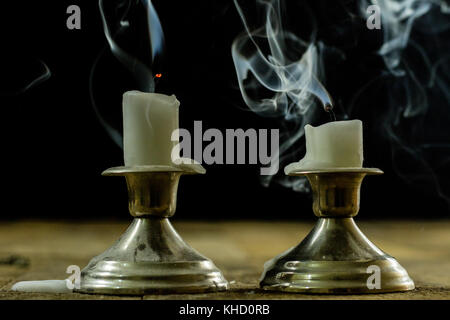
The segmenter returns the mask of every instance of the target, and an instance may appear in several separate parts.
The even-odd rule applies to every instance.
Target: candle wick
[[[157,73],[157,75],[156,73],[154,77],[153,75],[153,79],[155,87],[155,91],[156,91],[156,87],[161,79],[162,78],[162,74],[161,73]]]
[[[333,109],[333,105],[328,103],[324,106],[324,110],[329,113],[331,120],[332,121],[336,121],[336,117],[334,112]]]

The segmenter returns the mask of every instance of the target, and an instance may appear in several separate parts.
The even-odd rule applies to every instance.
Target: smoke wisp
[[[18,96],[25,93],[33,88],[46,81],[51,77],[51,72],[45,61],[20,57],[5,58],[1,67],[2,73],[0,87],[0,96]],[[13,62],[18,61],[17,64]],[[18,81],[14,81],[15,78]]]
[[[382,81],[387,104],[385,113],[380,114],[381,132],[391,144],[392,164],[395,171],[402,179],[428,193],[436,193],[450,204],[450,185],[446,182],[447,178],[444,172],[450,164],[450,118],[449,66],[450,50],[449,44],[450,18],[447,2],[436,0],[388,0],[368,1],[364,0],[359,3],[362,13],[368,5],[376,4],[380,7],[383,41],[376,53],[383,59],[385,67],[378,82]],[[367,91],[372,90],[368,86]]]
[[[279,158],[280,168],[289,161],[298,161],[300,149],[292,150],[292,146],[304,135],[303,127],[312,120],[316,112],[321,110],[321,106],[328,109],[332,104],[332,100],[320,81],[323,77],[321,55],[321,43],[316,40],[313,32],[311,38],[306,41],[284,27],[282,16],[283,9],[279,0],[268,1],[258,0],[257,5],[262,17],[262,26],[250,30],[245,13],[239,2],[235,0],[234,3],[246,31],[236,38],[232,45],[232,56],[235,67],[240,90],[246,105],[254,112],[262,116],[276,118],[284,129],[281,132],[279,153],[273,156]],[[296,190],[303,190],[307,189],[304,178],[287,178],[282,173],[275,176],[263,176],[263,184],[267,186],[272,179]]]
[[[236,9],[244,25],[244,33],[236,38],[232,46],[232,54],[242,97],[249,109],[262,116],[273,117],[279,120],[282,143],[280,150],[280,168],[289,161],[297,161],[304,152],[303,135],[303,126],[308,123],[315,123],[319,110],[317,96],[323,104],[326,100],[323,95],[326,91],[321,84],[327,80],[327,85],[354,94],[337,96],[340,108],[338,118],[345,119],[371,114],[375,116],[365,120],[372,129],[370,138],[378,136],[390,144],[392,166],[397,175],[412,185],[436,193],[446,200],[450,200],[450,186],[441,172],[448,170],[450,163],[450,119],[449,65],[450,51],[449,45],[450,13],[448,3],[440,0],[379,0],[375,1],[359,0],[355,9],[346,0],[332,3],[345,11],[345,17],[336,21],[327,20],[323,25],[313,22],[308,26],[311,37],[302,39],[287,29],[284,23],[290,17],[309,17],[314,21],[327,19],[334,8],[326,1],[316,4],[317,12],[309,12],[306,4],[302,11],[286,10],[281,6],[288,4],[277,0],[257,1],[258,14],[263,20],[259,27],[251,29],[242,6],[235,0]],[[345,61],[347,67],[363,73],[372,72],[368,80],[357,87],[344,87],[324,78],[326,69],[339,70],[334,66],[326,63],[324,59],[325,52],[339,53],[338,63]],[[381,30],[366,30],[367,8],[372,5],[378,5],[381,16]],[[369,36],[375,40],[380,33],[380,40],[374,52],[363,52],[368,59],[353,55],[359,45],[370,48],[373,44],[363,38]],[[283,177],[275,177],[275,181],[299,191],[307,190],[303,180],[293,181]],[[341,77],[333,77],[334,81],[343,81]],[[376,57],[382,60],[379,69]]]
[[[89,83],[91,103],[100,122],[114,142],[120,147],[123,148],[122,134],[112,125],[106,121],[94,97],[94,82],[96,69],[100,61],[107,51],[108,48],[113,55],[132,75],[139,90],[145,92],[155,92],[155,79],[154,75],[156,66],[160,64],[162,59],[165,47],[164,37],[162,27],[159,18],[151,0],[131,0],[109,1],[99,0],[99,6],[104,32],[107,42],[107,46],[99,54],[95,60],[91,70]]]

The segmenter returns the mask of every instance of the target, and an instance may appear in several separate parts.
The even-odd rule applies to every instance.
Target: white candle
[[[314,127],[310,125],[305,125],[306,153],[303,159],[298,162],[292,163],[285,167],[285,173],[288,174],[294,171],[303,170],[337,168],[361,168],[363,161],[363,144],[362,121],[358,120],[352,120],[348,121],[336,121],[327,123],[318,127]]]
[[[172,166],[171,153],[173,147],[179,142],[171,140],[172,132],[179,128],[179,107],[180,103],[174,95],[170,96],[154,93],[146,93],[138,91],[130,91],[123,94],[123,124],[124,146],[124,158],[125,166],[156,165],[165,165]]]

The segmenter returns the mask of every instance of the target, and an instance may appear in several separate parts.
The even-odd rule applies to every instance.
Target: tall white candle
[[[138,91],[130,91],[123,94],[123,124],[124,146],[124,158],[125,166],[154,165],[173,165],[171,158],[172,148],[179,142],[171,140],[172,132],[179,127],[179,107],[180,103],[174,95],[170,96],[154,93],[146,93]]]
[[[285,174],[298,170],[324,169],[331,168],[361,168],[363,161],[363,144],[362,121],[358,120],[351,120],[349,121],[333,121],[317,127],[309,125],[305,125],[306,153],[303,159],[298,162],[292,163],[285,167]]]

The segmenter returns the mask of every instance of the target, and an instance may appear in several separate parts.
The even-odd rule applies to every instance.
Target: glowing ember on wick
[[[336,121],[336,117],[334,111],[333,112],[334,107],[332,103],[328,103],[324,105],[324,110],[330,114],[331,120],[332,121]]]
[[[101,0],[100,5],[105,33],[112,52],[134,75],[140,90],[127,91],[123,95],[123,145],[125,166],[174,165],[171,156],[171,151],[178,141],[176,137],[172,141],[172,133],[178,129],[178,110],[180,103],[175,96],[156,93],[156,85],[162,77],[162,73],[153,73],[155,61],[162,58],[165,46],[163,31],[158,15],[151,0],[137,1],[128,1],[133,10],[125,11],[120,17],[121,24],[126,21],[127,29],[121,30],[131,36],[134,41],[141,39],[140,34],[132,33],[141,28],[140,19],[144,18],[145,24],[148,28],[148,37],[143,38],[150,41],[146,44],[151,51],[151,59],[140,60],[141,55],[135,57],[128,48],[121,48],[117,43],[112,35],[116,33],[108,28],[115,25],[114,23],[108,24],[103,8],[103,3],[111,3]],[[144,12],[146,15],[132,15],[137,12]],[[149,64],[142,61],[149,61]]]

